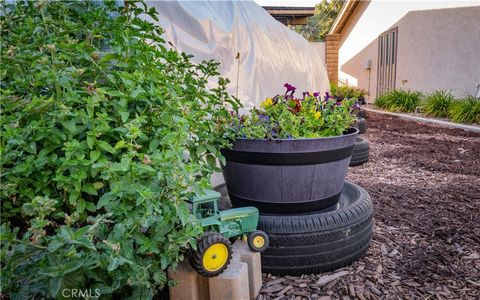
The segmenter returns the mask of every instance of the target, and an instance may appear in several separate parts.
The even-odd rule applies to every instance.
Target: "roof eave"
[[[329,31],[329,34],[338,34],[340,33],[356,7],[360,1],[358,0],[347,0],[342,7],[341,11],[340,12],[334,22]]]

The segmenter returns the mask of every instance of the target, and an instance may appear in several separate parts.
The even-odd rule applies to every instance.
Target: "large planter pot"
[[[231,202],[234,207],[249,206],[255,206],[263,213],[299,213],[316,211],[326,209],[335,205],[339,199],[344,183],[358,131],[356,128],[352,128],[345,134],[341,136],[310,139],[277,139],[273,140],[237,138],[232,149],[221,150],[226,159],[226,164],[221,166]]]

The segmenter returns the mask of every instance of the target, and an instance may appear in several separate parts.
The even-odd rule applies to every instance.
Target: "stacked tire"
[[[268,233],[269,247],[262,255],[262,266],[263,272],[278,275],[296,275],[318,273],[329,271],[346,266],[360,258],[367,250],[371,239],[373,228],[373,205],[370,197],[364,189],[355,184],[346,182],[339,201],[334,207],[314,212],[298,214],[260,214],[258,229]],[[231,205],[228,199],[228,194],[224,184],[217,189],[222,193],[221,208],[228,209]]]
[[[286,215],[275,215],[261,214],[258,228],[268,233],[270,246],[262,255],[262,268],[264,272],[279,275],[296,275],[318,273],[334,270],[348,265],[360,258],[367,250],[372,235],[373,225],[373,208],[371,200],[367,192],[356,184],[346,183],[342,196],[334,210],[314,212],[308,214]]]
[[[369,154],[370,148],[369,143],[367,139],[362,137],[357,137],[357,139],[352,152],[352,156],[349,167],[353,167],[362,165],[368,162],[369,158]],[[365,118],[367,117],[365,109],[360,109],[357,113],[357,120],[356,125],[359,131],[359,134],[365,134],[367,127]]]
[[[370,148],[368,140],[362,137],[357,137],[352,153],[352,155],[349,166],[351,167],[358,166],[362,165],[368,162],[369,158],[369,154]]]

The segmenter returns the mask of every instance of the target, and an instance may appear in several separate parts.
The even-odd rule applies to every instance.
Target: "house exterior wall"
[[[398,35],[396,88],[414,89],[426,92],[436,89],[450,89],[458,96],[474,93],[477,85],[480,81],[479,51],[480,33],[480,1],[419,2],[409,1],[397,1],[393,2],[377,1],[361,1],[351,16],[340,34],[338,58],[338,78],[339,84],[346,84],[370,90],[368,100],[372,103],[376,96],[378,47],[378,36],[389,28],[398,27]],[[372,63],[370,71],[365,69],[365,62],[371,58]]]
[[[327,67],[327,72],[330,83],[336,83],[338,80],[338,74],[339,66],[338,62],[339,50],[339,34],[330,34],[325,37],[326,39],[325,56],[326,58],[325,62]]]

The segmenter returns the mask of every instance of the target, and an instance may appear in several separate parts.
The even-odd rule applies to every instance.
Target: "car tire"
[[[357,112],[357,117],[366,119],[367,116],[366,111],[365,109],[359,109]]]
[[[356,127],[358,128],[359,132],[359,134],[361,134],[365,133],[367,128],[366,125],[366,120],[363,118],[359,117],[358,119],[357,117]]]
[[[353,149],[352,154],[351,160],[349,166],[353,167],[354,166],[359,166],[365,164],[369,159],[369,152],[370,148],[369,143],[366,139],[361,137],[357,137],[356,142]]]
[[[262,255],[262,266],[263,272],[278,275],[295,275],[317,273],[330,271],[350,264],[359,258],[367,251],[373,231],[373,204],[367,192],[358,185],[346,182],[341,198],[335,210],[324,212],[319,212],[307,214],[285,215],[273,215],[260,214],[258,228],[266,232],[270,241],[270,246]]]

